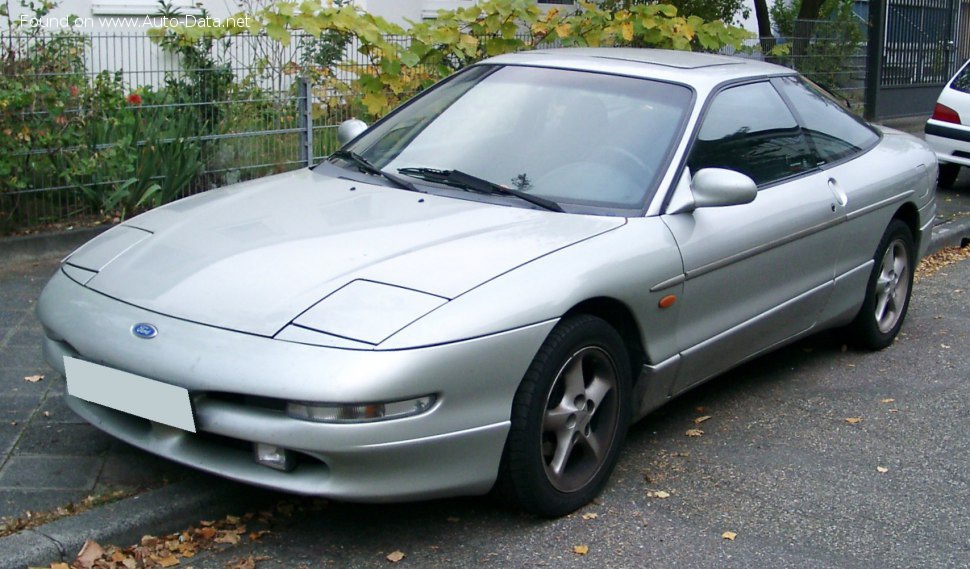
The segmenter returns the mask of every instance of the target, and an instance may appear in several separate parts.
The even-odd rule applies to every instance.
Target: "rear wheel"
[[[882,349],[891,344],[897,335],[905,318],[909,303],[915,266],[915,250],[911,230],[904,222],[894,219],[888,227],[881,241],[874,258],[875,263],[869,279],[864,302],[859,314],[849,328],[851,340],[859,346],[871,349]]]
[[[586,504],[600,492],[614,468],[630,419],[630,364],[622,339],[612,327],[601,319],[586,314],[565,319],[556,326],[540,349],[516,393],[512,411],[511,426],[500,475],[499,490],[515,503],[530,513],[549,517],[564,515]]]
[[[949,163],[939,163],[938,185],[939,187],[945,189],[951,188],[957,180],[961,166],[957,164]]]

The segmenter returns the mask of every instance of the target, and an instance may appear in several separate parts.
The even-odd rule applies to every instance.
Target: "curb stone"
[[[962,217],[962,218],[934,226],[932,234],[930,246],[927,254],[931,254],[947,247],[970,246],[970,217]]]
[[[162,535],[196,524],[200,518],[219,518],[231,513],[243,513],[236,510],[242,507],[254,508],[271,501],[273,493],[236,483],[209,478],[177,483],[16,533],[0,539],[0,569],[24,569],[31,566],[46,567],[52,562],[72,562],[86,540],[92,540],[102,544],[135,544],[147,532]],[[240,503],[239,495],[246,495],[245,506]]]

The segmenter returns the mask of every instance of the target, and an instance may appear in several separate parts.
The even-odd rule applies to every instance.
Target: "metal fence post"
[[[864,115],[867,120],[873,120],[877,118],[878,97],[882,81],[882,62],[884,49],[886,17],[884,3],[881,1],[869,2],[868,34],[867,43],[867,56]]]
[[[314,157],[313,146],[313,124],[311,90],[310,82],[304,77],[300,76],[297,80],[297,108],[298,126],[300,130],[299,160],[307,166],[312,166]]]

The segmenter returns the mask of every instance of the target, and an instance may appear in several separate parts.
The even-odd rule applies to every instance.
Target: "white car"
[[[925,128],[926,140],[935,151],[939,162],[939,186],[945,188],[951,187],[957,179],[961,166],[970,166],[970,62],[968,60],[944,88],[938,99],[932,116],[928,121]]]

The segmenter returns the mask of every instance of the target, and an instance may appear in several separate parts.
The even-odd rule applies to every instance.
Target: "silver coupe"
[[[203,193],[129,219],[70,254],[47,286],[38,304],[48,362],[66,375],[69,405],[80,417],[134,446],[225,477],[302,494],[361,501],[393,501],[496,492],[538,515],[559,516],[586,504],[603,488],[617,460],[629,424],[676,396],[734,366],[824,328],[844,327],[855,344],[877,350],[891,345],[905,319],[916,263],[926,249],[935,207],[936,156],[924,143],[910,136],[863,122],[793,70],[754,60],[660,50],[568,48],[490,58],[451,76],[365,130],[356,122],[340,127],[347,143],[318,166]]]

